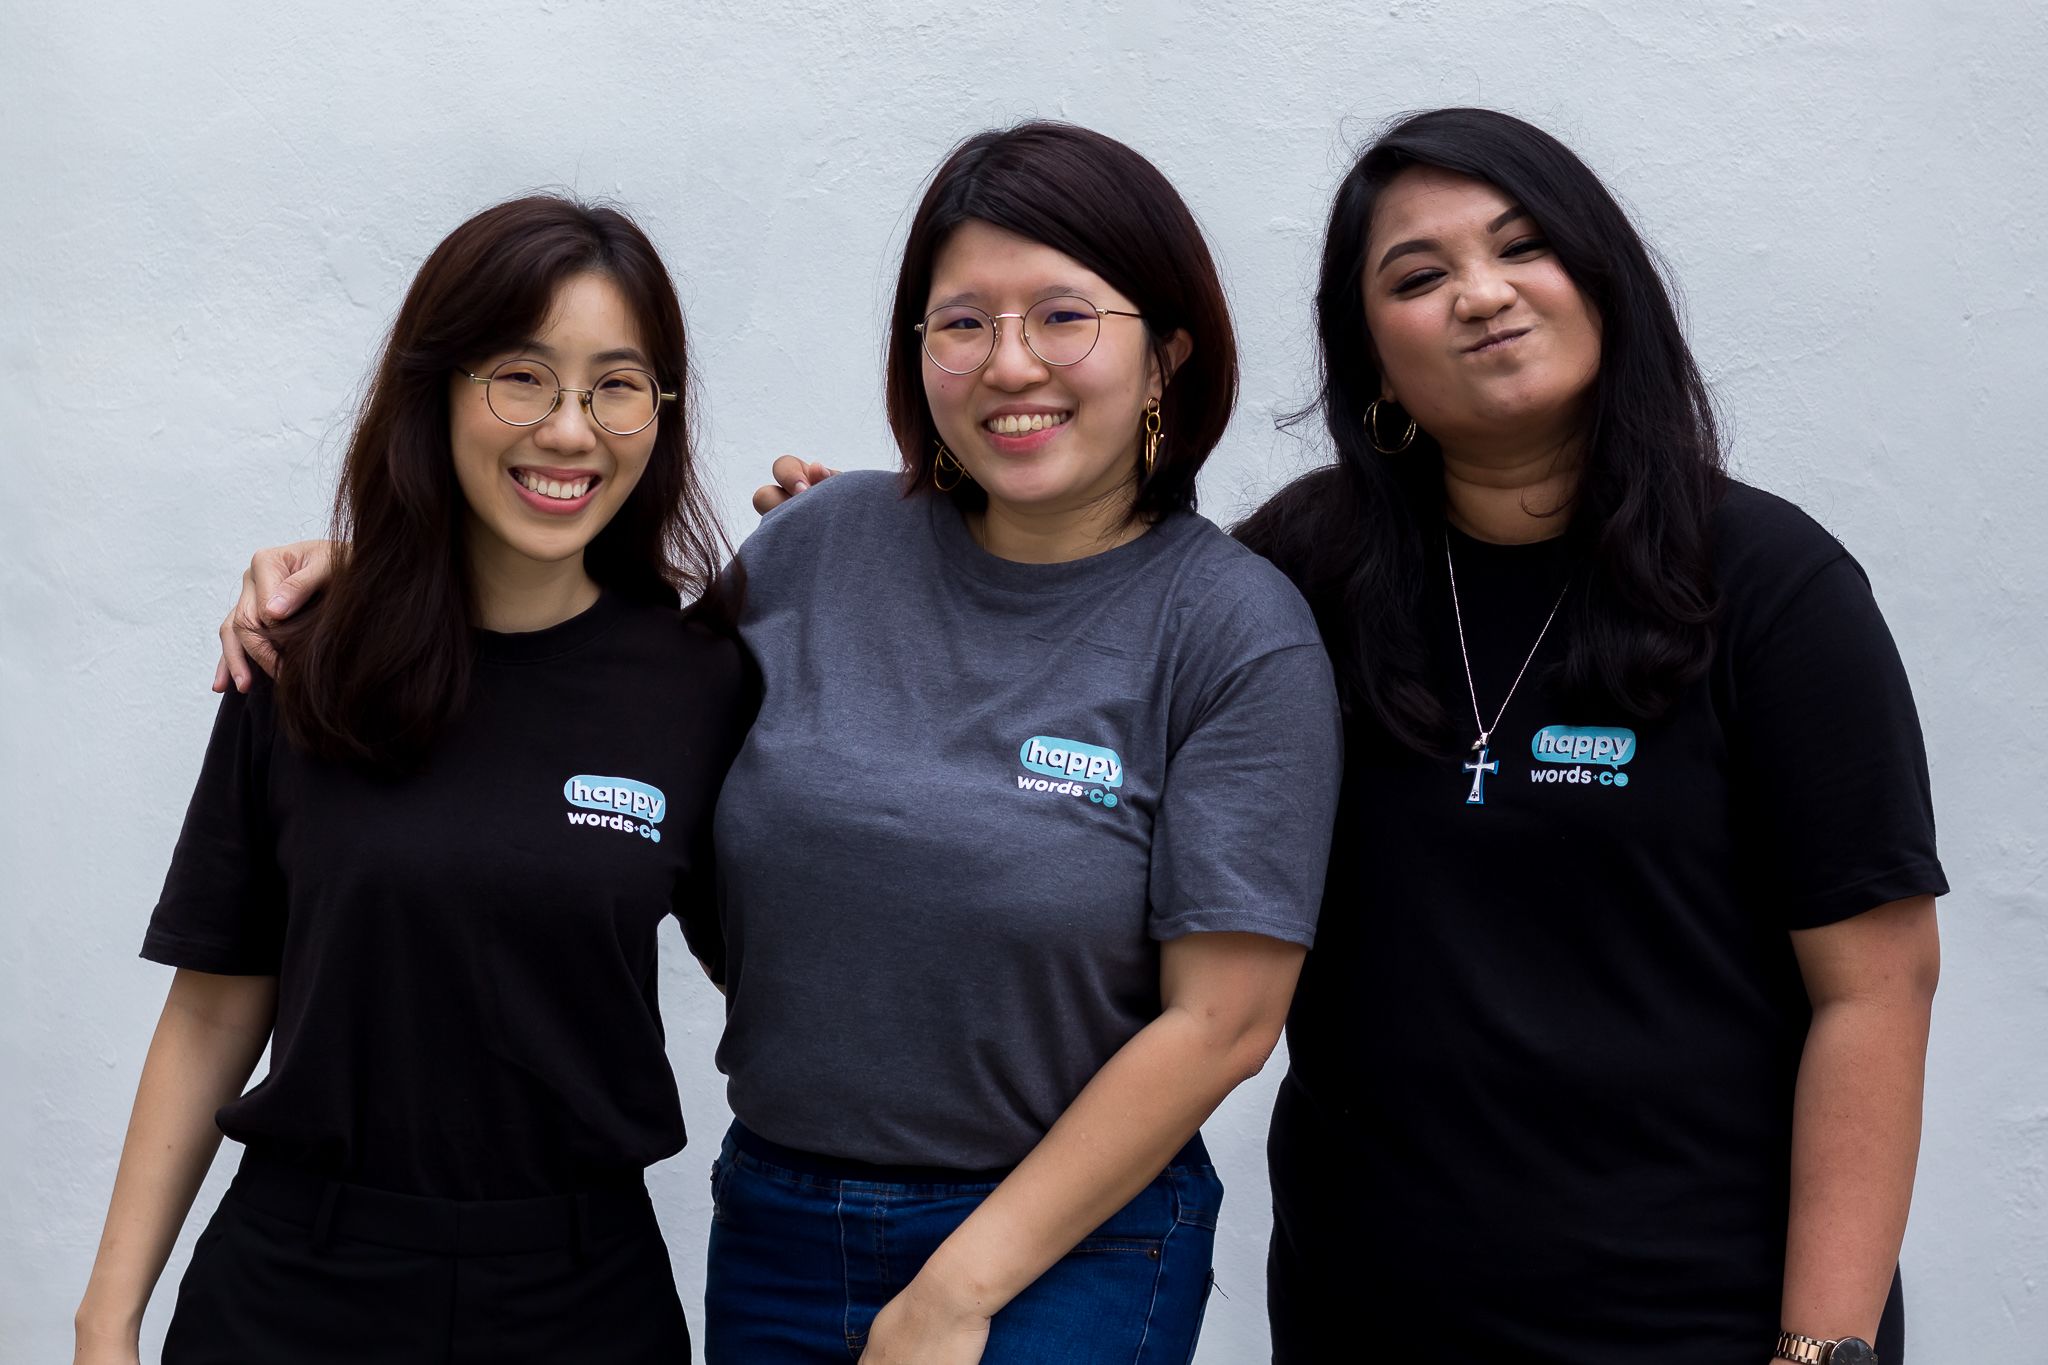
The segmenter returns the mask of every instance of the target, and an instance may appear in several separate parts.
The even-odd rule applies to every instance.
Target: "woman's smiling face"
[[[1098,511],[1106,501],[1127,500],[1140,473],[1139,434],[1147,400],[1159,398],[1163,387],[1144,322],[1137,317],[1103,316],[1093,349],[1073,365],[1048,365],[1025,344],[1019,317],[1001,317],[998,340],[986,363],[969,374],[951,374],[924,356],[922,381],[930,412],[947,447],[987,494],[994,509],[1034,514]],[[1050,297],[1071,296],[1101,308],[1137,313],[1135,304],[1089,269],[1055,249],[978,220],[965,223],[948,237],[936,255],[926,310],[965,303],[989,315],[1023,314]]]
[[[494,415],[484,386],[459,373],[451,381],[451,439],[456,475],[469,511],[471,553],[496,558],[506,553],[528,560],[551,563],[578,556],[618,511],[646,469],[660,420],[623,437],[602,429],[576,394],[564,393],[553,412],[533,426],[512,426]],[[562,282],[539,333],[516,346],[480,360],[476,373],[487,375],[502,363],[523,357],[544,362],[527,369],[516,367],[492,382],[509,386],[591,388],[606,376],[625,369],[652,370],[635,317],[617,283],[602,275],[583,272]]]

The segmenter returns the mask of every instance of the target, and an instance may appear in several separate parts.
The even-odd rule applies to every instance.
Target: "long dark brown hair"
[[[1659,715],[1707,668],[1719,598],[1711,577],[1710,522],[1725,485],[1724,461],[1712,403],[1654,258],[1618,203],[1590,168],[1554,137],[1510,115],[1485,109],[1445,108],[1401,118],[1363,153],[1338,188],[1328,224],[1315,307],[1321,351],[1320,412],[1336,453],[1336,463],[1295,480],[1236,530],[1239,538],[1287,571],[1318,614],[1355,733],[1428,753],[1447,743],[1447,715],[1432,687],[1419,623],[1426,564],[1445,522],[1442,453],[1425,431],[1394,458],[1374,451],[1364,422],[1369,405],[1381,392],[1380,364],[1365,322],[1361,281],[1375,204],[1392,180],[1412,166],[1440,168],[1491,183],[1528,212],[1601,320],[1601,355],[1585,433],[1585,456],[1566,531],[1586,572],[1558,624],[1569,627],[1561,683],[1574,705],[1611,704],[1638,718]]]
[[[1161,401],[1163,441],[1150,474],[1142,478],[1129,516],[1146,521],[1195,506],[1196,475],[1226,429],[1239,384],[1236,343],[1224,291],[1201,229],[1180,195],[1158,169],[1129,146],[1092,130],[1049,120],[975,134],[958,145],[935,173],[911,223],[900,268],[886,348],[887,410],[910,488],[930,488],[939,437],[923,389],[922,340],[913,328],[924,318],[934,265],[945,240],[968,221],[984,222],[1062,252],[1135,302],[1165,384]],[[963,479],[949,494],[965,511],[979,510],[987,501],[978,484]],[[1188,333],[1193,349],[1177,371],[1169,364],[1165,344],[1180,329]]]
[[[603,589],[634,603],[676,605],[689,596],[704,602],[728,547],[699,479],[690,435],[690,389],[682,311],[670,276],[646,234],[621,210],[536,194],[491,207],[459,226],[428,257],[407,293],[376,366],[347,448],[333,515],[337,554],[334,576],[318,602],[270,634],[281,659],[275,700],[285,736],[310,753],[385,773],[415,769],[469,694],[477,609],[466,549],[466,505],[452,465],[450,390],[454,374],[542,329],[560,284],[578,273],[597,273],[615,282],[631,309],[661,388],[680,394],[677,410],[660,420],[646,469],[620,509],[584,550],[585,569]]]

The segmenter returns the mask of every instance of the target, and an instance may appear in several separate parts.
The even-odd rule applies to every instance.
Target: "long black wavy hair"
[[[1381,372],[1365,316],[1362,288],[1374,204],[1393,179],[1409,167],[1433,167],[1490,182],[1529,213],[1601,321],[1601,358],[1589,403],[1582,468],[1565,531],[1581,569],[1559,624],[1567,626],[1561,679],[1568,698],[1648,718],[1664,711],[1710,662],[1718,602],[1711,576],[1709,530],[1727,476],[1711,400],[1649,249],[1597,175],[1554,137],[1510,115],[1477,108],[1447,108],[1401,117],[1363,153],[1338,188],[1329,221],[1316,302],[1321,371],[1317,400],[1301,416],[1321,412],[1337,461],[1292,482],[1236,529],[1239,538],[1287,571],[1314,607],[1339,676],[1350,730],[1423,752],[1439,752],[1448,741],[1448,716],[1431,683],[1419,620],[1427,560],[1445,525],[1442,453],[1425,432],[1397,456],[1374,451],[1365,424],[1366,407],[1381,394]]]

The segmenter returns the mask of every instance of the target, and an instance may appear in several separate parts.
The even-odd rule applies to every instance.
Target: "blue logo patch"
[[[1546,725],[1535,732],[1532,741],[1532,754],[1537,760],[1548,763],[1591,763],[1617,768],[1629,762],[1636,754],[1636,736],[1631,729],[1616,727],[1573,727],[1561,725]]]
[[[1020,747],[1019,760],[1024,768],[1050,777],[1098,783],[1104,787],[1115,788],[1122,786],[1122,766],[1120,757],[1114,750],[1081,742],[1035,735]]]
[[[573,806],[628,815],[652,824],[660,823],[665,813],[666,799],[661,790],[651,785],[627,778],[584,775],[569,778],[563,789],[564,798]]]

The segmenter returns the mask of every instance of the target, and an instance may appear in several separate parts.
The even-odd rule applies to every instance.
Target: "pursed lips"
[[[1481,354],[1497,349],[1501,346],[1527,335],[1530,329],[1523,327],[1492,334],[1465,348],[1464,354]]]

